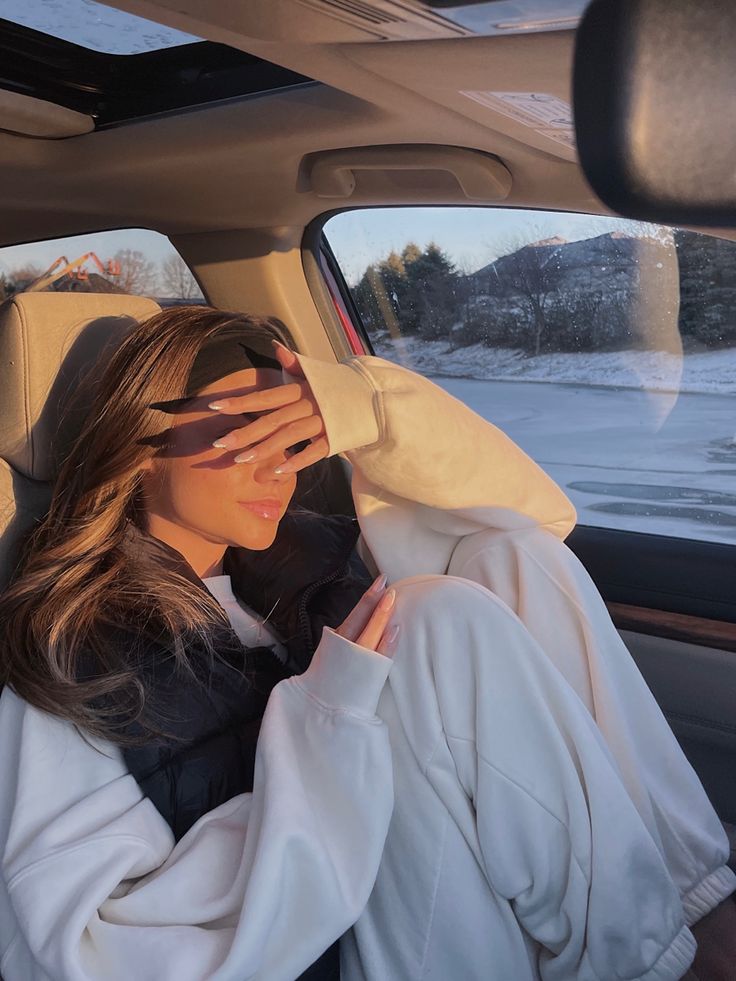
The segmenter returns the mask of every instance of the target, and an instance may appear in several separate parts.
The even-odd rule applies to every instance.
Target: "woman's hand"
[[[291,473],[306,468],[329,455],[329,446],[321,414],[295,354],[286,347],[274,341],[275,354],[285,371],[299,379],[293,383],[281,385],[244,395],[215,401],[208,406],[226,415],[270,411],[245,427],[233,429],[214,443],[215,447],[231,450],[252,447],[234,458],[235,463],[246,462],[250,463],[309,439],[309,446],[275,469],[276,473]]]
[[[387,625],[393,611],[396,590],[391,589],[386,592],[386,575],[377,578],[352,611],[335,632],[353,642],[388,657],[393,655],[400,626],[396,623],[386,630]]]

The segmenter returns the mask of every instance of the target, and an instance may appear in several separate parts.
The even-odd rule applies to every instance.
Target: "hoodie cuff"
[[[687,925],[691,926],[708,914],[736,890],[736,875],[728,866],[724,865],[710,874],[683,897],[683,908]]]
[[[363,718],[375,718],[379,698],[393,663],[391,658],[359,645],[337,634],[334,630],[326,625],[309,667],[300,675],[291,679],[310,695],[326,706],[334,710],[347,712]]]
[[[683,926],[672,942],[660,956],[652,967],[644,973],[638,976],[638,981],[671,981],[676,978],[682,978],[693,962],[696,952],[697,944],[693,935],[687,926]]]
[[[297,353],[297,358],[319,408],[325,427],[330,456],[378,442],[381,436],[378,412],[379,393],[375,390],[367,376],[357,367],[358,357],[353,355],[348,361],[337,363],[329,362]],[[292,377],[282,370],[286,382]]]

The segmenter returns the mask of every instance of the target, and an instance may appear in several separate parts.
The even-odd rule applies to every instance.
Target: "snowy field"
[[[393,352],[388,345],[376,345],[376,353],[424,374],[508,434],[562,486],[577,508],[579,524],[730,543],[736,542],[736,350],[688,355],[680,363],[684,391],[670,390],[675,372],[657,365],[657,357],[633,352],[599,355],[554,355],[528,359],[496,357],[509,354],[475,346],[438,357],[448,346],[446,342],[415,344]]]
[[[429,342],[410,337],[392,341],[385,332],[372,337],[375,353],[427,375],[439,374],[478,379],[602,385],[659,391],[736,394],[736,348],[677,355],[659,351],[622,351],[595,353],[558,353],[529,357],[519,350],[500,348],[489,348],[482,344],[452,348],[446,340]]]

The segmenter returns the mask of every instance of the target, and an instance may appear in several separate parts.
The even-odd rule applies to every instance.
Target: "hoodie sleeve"
[[[35,969],[14,971],[10,959],[2,965],[6,981],[36,976],[36,966],[58,981],[128,981],[132,978],[162,981],[293,981],[359,917],[375,880],[393,805],[392,765],[386,727],[374,713],[392,661],[326,630],[306,673],[278,683],[269,700],[258,745],[253,792],[235,797],[203,816],[175,846],[170,828],[127,771],[117,746],[81,737],[72,725],[35,709],[6,689],[3,693],[0,721],[4,782],[0,808],[3,883]]]
[[[352,490],[363,539],[377,567],[393,581],[412,575],[445,573],[455,546],[462,537],[485,528],[510,531],[541,526],[563,540],[576,524],[576,509],[558,485],[502,431],[425,377],[376,356],[354,356],[337,364],[297,354],[323,418],[331,455],[343,454],[353,467]]]
[[[449,572],[483,585],[507,603],[582,700],[599,727],[617,763],[624,784],[657,845],[680,892],[687,923],[693,925],[736,889],[736,876],[727,865],[730,850],[727,835],[702,786],[611,619],[603,599],[582,563],[562,541],[537,528],[515,535],[485,531],[467,537],[455,550]]]

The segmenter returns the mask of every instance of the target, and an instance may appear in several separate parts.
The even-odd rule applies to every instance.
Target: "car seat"
[[[53,448],[60,435],[60,417],[64,406],[81,379],[105,352],[109,355],[137,321],[157,313],[161,308],[152,299],[122,294],[58,293],[19,293],[0,306],[0,536],[0,589],[8,582],[14,569],[18,542],[48,508],[52,483]]]

